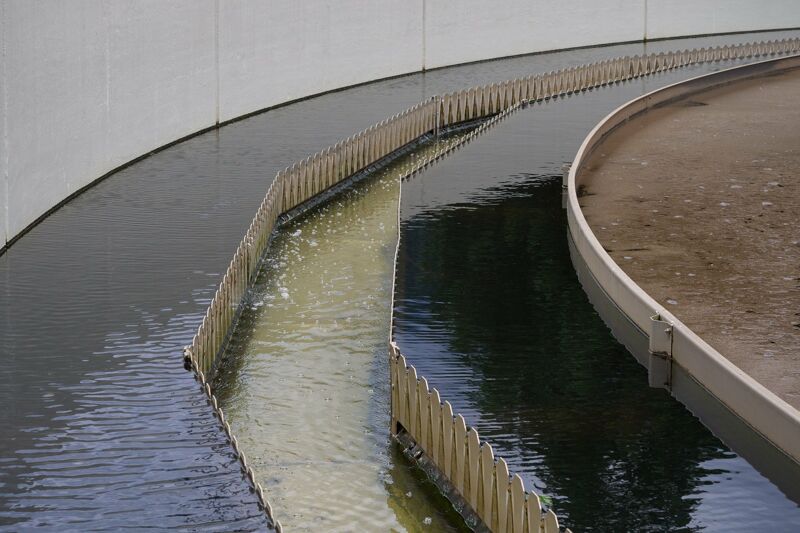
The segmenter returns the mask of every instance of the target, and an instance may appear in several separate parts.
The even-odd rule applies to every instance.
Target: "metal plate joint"
[[[648,379],[650,387],[659,388],[671,389],[671,381],[673,325],[666,321],[662,320],[660,315],[657,314],[650,317],[649,353],[650,353],[648,364]]]

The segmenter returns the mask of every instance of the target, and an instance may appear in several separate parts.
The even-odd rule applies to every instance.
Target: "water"
[[[391,288],[396,244],[401,165],[407,156],[362,184],[282,229],[269,250],[249,307],[233,337],[227,361],[216,381],[217,395],[234,430],[283,525],[290,531],[423,531],[465,531],[463,522],[431,484],[420,481],[421,471],[415,473],[388,438],[388,386],[387,345],[391,306]],[[434,148],[433,144],[416,151],[416,157]]]
[[[130,523],[153,528],[263,529],[266,525],[238,471],[236,463],[189,374],[181,369],[181,347],[189,342],[238,243],[277,170],[417,102],[431,94],[623,54],[642,53],[643,45],[627,45],[516,58],[434,71],[358,87],[282,107],[178,144],[113,175],[54,213],[0,257],[0,392],[2,436],[0,443],[0,528],[14,530],[38,526],[65,529],[115,530]],[[782,37],[788,33],[733,36],[647,45],[649,50]]]
[[[614,339],[585,296],[572,267],[566,239],[566,216],[561,207],[561,164],[571,161],[587,132],[612,109],[643,92],[723,65],[706,65],[598,90],[521,110],[454,156],[404,184],[395,322],[396,339],[409,360],[475,428],[534,490],[551,497],[561,522],[576,531],[797,531],[800,527],[800,509],[741,458],[734,454],[664,390],[648,388],[646,370]]]

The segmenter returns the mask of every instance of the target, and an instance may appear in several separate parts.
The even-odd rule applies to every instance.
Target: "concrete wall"
[[[345,86],[399,74],[475,60],[554,49],[633,40],[651,37],[800,26],[800,2],[789,0],[648,0],[607,0],[600,2],[589,0],[505,0],[497,3],[474,0],[303,0],[87,0],[0,0],[0,96],[2,104],[0,171],[0,244],[4,244],[65,198],[110,171],[147,152],[222,121],[291,100]]]
[[[219,26],[220,120],[225,121],[262,108],[299,98],[362,82],[420,70],[422,58],[422,1],[376,0],[297,1],[275,0],[227,0],[220,3]]]
[[[3,3],[4,78],[7,90],[4,111],[7,170],[7,238],[10,238],[63,199],[109,171],[153,149],[215,123],[216,104],[215,33],[215,0],[144,0],[128,1],[74,0],[10,0]]]
[[[5,2],[0,2],[0,251],[9,237],[8,224],[8,186],[9,182],[7,172],[8,150],[6,89],[7,85],[6,60],[6,23]]]
[[[592,151],[620,131],[617,127],[666,102],[688,97],[712,87],[725,85],[753,77],[774,75],[778,71],[800,68],[800,56],[793,56],[749,65],[739,66],[700,76],[658,89],[628,102],[601,121],[584,140],[571,166],[568,178],[567,215],[572,259],[581,280],[595,307],[617,337],[648,369],[652,386],[665,387],[707,425],[714,433],[768,476],[792,499],[800,492],[795,477],[800,467],[800,412],[732,363],[663,307],[630,278],[605,250],[585,218],[578,197],[583,170]],[[758,442],[762,439],[780,453],[769,452]],[[671,325],[670,332],[665,331],[665,324]]]
[[[425,68],[433,68],[460,63],[532,52],[616,42],[639,40],[643,39],[644,11],[644,0],[520,0],[493,2],[482,0],[428,0],[426,4],[425,45]]]
[[[763,0],[759,1],[743,0],[647,0],[647,22],[645,30],[648,39],[704,34],[737,32],[758,29],[778,29],[798,26],[800,15],[800,3],[796,0]]]

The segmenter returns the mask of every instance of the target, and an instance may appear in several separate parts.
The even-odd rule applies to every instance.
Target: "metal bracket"
[[[568,185],[569,175],[571,167],[571,163],[564,163],[561,168],[562,170],[562,208],[566,209],[568,202]]]
[[[434,137],[438,139],[440,134],[441,124],[441,116],[440,112],[441,104],[441,97],[438,95],[431,97],[431,98],[434,103],[435,107],[435,117],[434,132]]]
[[[664,388],[671,391],[672,365],[672,355],[673,325],[661,319],[660,314],[650,317],[651,323],[649,342],[648,379],[650,386],[656,388]]]

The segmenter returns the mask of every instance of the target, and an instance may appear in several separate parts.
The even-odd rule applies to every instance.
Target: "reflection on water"
[[[357,87],[292,104],[183,142],[120,171],[55,212],[0,257],[0,427],[0,526],[15,530],[32,527],[114,530],[132,522],[143,528],[263,529],[264,521],[213,418],[190,375],[181,368],[181,347],[189,342],[234,251],[276,171],[433,94],[610,57],[644,52],[644,45],[636,44],[520,57],[433,71]],[[782,37],[798,33],[779,32],[650,43],[647,51]]]
[[[594,91],[523,110],[455,155],[404,185],[395,326],[399,344],[410,361],[478,430],[525,480],[553,499],[555,511],[573,531],[791,531],[800,529],[800,509],[742,459],[728,449],[664,390],[649,389],[645,370],[613,338],[588,301],[572,268],[566,238],[566,216],[561,207],[561,164],[571,160],[589,129],[616,106],[646,90],[722,65],[713,65]]]
[[[409,465],[388,438],[388,382],[387,349],[393,265],[397,236],[397,213],[399,198],[399,165],[392,165],[372,178],[282,229],[271,245],[250,306],[234,336],[226,366],[217,381],[217,395],[236,434],[283,525],[293,531],[385,531],[389,529],[451,531],[464,526],[448,505]],[[416,154],[433,149],[433,143]]]

